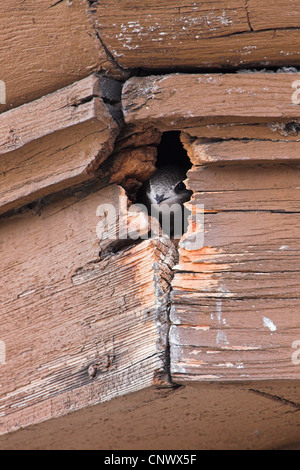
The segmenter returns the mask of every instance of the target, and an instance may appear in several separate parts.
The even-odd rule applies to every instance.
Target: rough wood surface
[[[96,230],[100,219],[96,212],[99,204],[108,203],[126,193],[120,188],[115,186],[86,196],[80,193],[45,206],[41,210],[39,215],[27,211],[22,214],[2,220],[0,228],[2,269],[3,273],[0,292],[1,310],[1,340],[6,344],[6,362],[0,366],[0,420],[2,433],[65,414],[155,384],[166,384],[168,380],[164,367],[167,328],[166,319],[166,310],[174,251],[171,244],[163,239],[147,240],[126,250],[99,258],[99,241]]]
[[[119,65],[126,68],[165,69],[226,68],[251,66],[266,67],[300,64],[300,59],[298,47],[300,35],[300,15],[299,6],[288,0],[275,0],[264,5],[257,0],[249,1],[235,0],[230,2],[211,0],[207,2],[200,2],[192,0],[149,0],[141,2],[121,0],[117,3],[113,0],[105,0],[98,3],[95,16],[95,25],[102,40]]]
[[[95,171],[112,151],[115,138],[119,131],[120,126],[115,117],[119,104],[111,105],[104,103],[109,81],[112,93],[116,94],[116,88],[120,86],[115,80],[107,81],[93,75],[72,85],[40,99],[0,115],[0,152],[5,154],[0,156],[0,213],[19,207],[45,195],[74,185],[92,178]]]
[[[240,122],[218,123],[216,119],[212,118],[210,121],[203,124],[192,125],[191,127],[185,126],[185,132],[191,136],[208,139],[264,139],[278,141],[300,141],[300,123],[299,118],[291,119],[269,120],[269,122],[263,123],[257,122],[256,118],[252,118],[252,122]]]
[[[97,173],[102,179],[106,178],[108,182],[120,184],[127,192],[131,200],[135,201],[137,191],[141,186],[143,182],[149,179],[156,169],[157,147],[161,139],[161,132],[156,128],[148,124],[141,126],[133,125],[124,125],[120,131],[116,139],[112,155],[100,167]]]
[[[141,123],[146,122],[151,123],[162,130],[179,129],[205,122],[205,119],[209,119],[208,124],[224,122],[268,122],[274,120],[299,118],[299,106],[293,102],[293,94],[296,90],[294,86],[300,75],[297,73],[245,73],[241,74],[173,74],[161,76],[135,77],[128,80],[123,87],[122,102],[126,123],[137,122]]]
[[[249,14],[249,21],[253,30],[256,31],[268,29],[272,29],[276,23],[276,29],[293,28],[299,28],[300,10],[300,5],[296,2],[284,0],[272,0],[267,4],[262,3],[258,0],[247,0],[247,6]]]
[[[299,65],[299,8],[295,3],[284,0],[272,2],[271,7],[262,5],[256,0],[246,2],[235,0],[230,4],[213,0],[205,3],[190,1],[168,1],[148,0],[143,3],[107,0],[93,3],[83,0],[64,1],[42,0],[37,7],[35,0],[17,0],[12,4],[7,0],[0,5],[0,44],[1,54],[0,80],[5,81],[7,93],[6,104],[0,104],[0,113],[39,98],[89,75],[92,71],[104,71],[112,76],[124,79],[128,76],[127,68],[140,68],[156,70],[181,70],[242,67],[266,67]],[[16,31],[13,24],[19,24]]]
[[[205,143],[201,140],[192,139],[184,134],[181,139],[187,151],[189,158],[194,165],[217,164],[225,163],[226,164],[235,164],[259,162],[296,162],[300,160],[300,142],[296,141],[292,142],[270,141],[255,140],[255,139],[242,141],[228,140],[220,142],[207,142]]]
[[[108,108],[101,99],[101,90],[99,84],[100,80],[96,75],[92,75],[86,78],[52,94],[43,97],[33,102],[24,105],[0,115],[0,155],[17,149],[32,141],[43,137],[50,134],[96,118],[104,123],[110,123],[113,128],[113,122]],[[111,79],[111,88],[116,82]]]
[[[3,0],[0,6],[0,79],[5,82],[7,96],[6,105],[0,105],[0,112],[34,100],[83,78],[94,72],[102,69],[111,71],[113,67],[103,47],[97,37],[91,21],[88,3],[84,0],[63,1],[47,0],[40,0],[38,6],[35,0],[17,0],[12,3],[7,0]]]
[[[300,379],[300,368],[293,360],[295,349],[294,342],[300,339],[300,326],[298,314],[300,303],[298,288],[300,280],[299,267],[300,194],[299,189],[300,174],[298,166],[290,164],[241,166],[227,165],[194,167],[188,174],[188,185],[195,193],[193,204],[203,204],[205,212],[204,223],[204,247],[191,251],[188,242],[192,227],[180,244],[179,260],[172,285],[172,297],[170,342],[171,346],[171,369],[174,380],[239,380]]]
[[[214,212],[235,211],[280,211],[285,214],[291,211],[297,213],[300,209],[300,201],[299,174],[297,166],[278,164],[268,164],[255,166],[251,165],[240,166],[240,165],[205,167],[194,168],[188,172],[189,181],[189,185],[196,193],[195,198],[196,202],[204,204],[205,210]],[[280,236],[284,237],[283,232]]]
[[[226,450],[261,449],[300,449],[299,412],[299,382],[276,383],[272,381],[252,384],[201,384],[162,390],[151,388],[123,396],[109,402],[97,405],[11,433],[0,437],[0,449],[52,449],[79,449],[104,450],[103,455],[111,458],[113,451],[149,450],[142,457],[147,461],[148,455],[154,454],[153,449],[164,451],[183,449],[182,453],[186,450],[211,450],[222,449]]]

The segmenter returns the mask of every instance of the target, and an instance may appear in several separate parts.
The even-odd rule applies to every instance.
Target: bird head
[[[185,183],[183,182],[186,177],[184,169],[180,167],[171,165],[162,167],[149,179],[145,192],[146,194],[148,205],[153,204],[159,204],[157,205],[165,204],[169,205],[176,204],[182,204],[190,199],[192,192],[186,188]]]

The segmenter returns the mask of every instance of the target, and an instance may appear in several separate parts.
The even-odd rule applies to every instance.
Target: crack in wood
[[[65,0],[58,0],[57,2],[49,6],[48,9],[50,9],[56,6],[64,1]]]
[[[283,404],[284,405],[288,405],[293,407],[297,409],[297,411],[300,411],[300,404],[284,398],[280,396],[275,395],[265,392],[258,390],[253,389],[249,389],[249,391],[256,394],[271,400],[279,402]]]
[[[250,31],[254,31],[253,27],[252,27],[250,19],[250,15],[248,5],[248,0],[245,0],[245,7],[247,20],[249,27]]]
[[[232,33],[219,35],[217,36],[203,38],[203,40],[208,41],[224,38],[233,37],[237,36],[242,35],[256,34],[266,32],[285,31],[287,32],[291,30],[298,30],[299,32],[300,28],[297,26],[293,27],[288,27],[268,28],[263,28],[255,30],[248,31],[248,30],[243,31],[239,31]],[[170,73],[172,73],[176,72],[176,68],[172,68],[174,69],[171,69]],[[178,68],[179,71],[183,69]]]
[[[107,59],[113,66],[119,70],[124,80],[126,80],[133,72],[133,70],[129,71],[128,71],[121,66],[118,62],[115,57],[110,51],[103,40],[102,39],[98,31],[96,29],[94,24],[93,26],[95,33],[96,38],[97,38],[106,54],[107,58]]]

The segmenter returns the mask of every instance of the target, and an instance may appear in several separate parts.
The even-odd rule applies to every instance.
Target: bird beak
[[[163,195],[157,195],[156,194],[155,199],[159,205],[164,199],[165,199]]]

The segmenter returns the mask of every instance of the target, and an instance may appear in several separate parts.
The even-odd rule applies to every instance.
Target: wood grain
[[[265,123],[256,122],[254,117],[251,122],[234,122],[233,118],[231,122],[226,123],[222,122],[216,122],[217,120],[213,118],[209,120],[205,119],[206,123],[201,123],[190,126],[185,126],[184,133],[194,137],[209,139],[258,139],[274,141],[300,141],[300,128],[299,119],[290,119],[270,120]]]
[[[284,213],[287,212],[299,212],[300,208],[299,201],[299,173],[296,165],[281,164],[241,165],[237,165],[213,166],[205,166],[193,169],[188,172],[189,180],[189,186],[196,192],[195,199],[196,203],[204,204],[205,210],[217,212],[230,211],[275,211]]]
[[[229,69],[233,67],[263,67],[299,65],[299,7],[287,0],[274,1],[263,6],[258,0],[244,2],[239,0],[228,2],[212,0],[205,2],[173,0],[148,0],[141,3],[136,0],[129,2],[122,0],[116,4],[113,0],[106,0],[98,3],[95,16],[95,25],[102,40],[119,65],[125,68],[141,67],[149,70],[189,70],[199,68]]]
[[[133,77],[125,83],[122,95],[122,103],[126,122],[151,123],[162,130],[181,129],[197,125],[204,119],[210,119],[209,123],[218,122],[236,122],[249,123],[268,122],[272,120],[291,119],[299,119],[299,106],[293,103],[292,96],[295,91],[293,87],[294,82],[300,78],[298,73],[244,73],[242,74],[173,74],[161,76]]]
[[[36,99],[88,76],[93,72],[103,69],[113,71],[114,68],[96,35],[91,20],[88,2],[81,0],[55,2],[54,0],[41,0],[38,5],[34,0],[16,0],[13,4],[5,0],[0,5],[0,45],[1,52],[0,79],[5,82],[7,95],[6,105],[0,105],[0,113]]]
[[[104,101],[108,84],[95,76],[91,76],[72,85],[40,99],[0,115],[0,146],[2,154],[0,160],[0,214],[22,206],[36,199],[87,180],[93,177],[94,172],[113,150],[113,145],[120,128],[119,122],[115,118],[113,109],[118,105],[106,105]],[[110,86],[114,90],[117,82],[110,80]]]
[[[172,283],[170,344],[171,348],[171,370],[174,380],[181,382],[188,380],[199,381],[210,381],[290,379],[299,379],[299,369],[293,361],[295,350],[293,344],[300,338],[300,326],[297,313],[300,304],[298,288],[300,280],[299,267],[300,246],[298,233],[300,229],[299,208],[299,167],[290,160],[290,164],[242,165],[205,165],[193,168],[188,174],[188,185],[195,193],[190,207],[198,203],[204,204],[204,247],[191,251],[188,241],[194,227],[191,221],[188,233],[180,243],[179,260]]]
[[[299,408],[299,381],[287,381],[279,383],[275,381],[263,381],[247,384],[215,384],[211,383],[191,384],[171,390],[158,390],[152,387],[100,404],[77,411],[0,437],[0,445],[2,449],[21,450],[27,449],[56,450],[68,449],[77,450],[107,450],[104,455],[111,456],[116,450],[123,451],[144,450],[143,458],[147,459],[149,455],[155,455],[154,448],[163,452],[168,449],[178,453],[178,448],[184,449],[183,453],[193,454],[196,449],[202,450],[281,449],[299,449],[300,436],[298,412]]]
[[[298,3],[291,2],[284,0],[271,0],[268,4],[263,4],[257,0],[248,0],[247,5],[249,21],[254,31],[258,31],[264,29],[272,29],[276,23],[276,29],[287,28],[299,28],[300,8]]]
[[[40,422],[156,384],[167,384],[168,378],[164,371],[167,326],[166,311],[174,250],[166,239],[147,240],[126,250],[99,259],[99,240],[95,231],[100,218],[96,214],[97,207],[105,201],[109,204],[113,193],[116,198],[125,192],[116,186],[88,195],[76,194],[43,207],[39,216],[28,211],[8,219],[1,219],[1,252],[3,273],[0,293],[1,307],[1,339],[6,344],[6,363],[0,367],[1,385],[0,400],[1,434],[27,425]]]
[[[235,141],[230,139],[222,142],[209,142],[205,143],[201,140],[195,140],[182,137],[181,141],[185,144],[185,148],[191,161],[194,165],[217,164],[240,164],[245,163],[249,164],[254,163],[268,162],[270,163],[274,162],[278,163],[285,162],[298,162],[300,159],[300,142],[296,141],[288,142],[275,141],[249,140]]]
[[[99,85],[99,79],[96,75],[92,75],[86,78],[52,94],[45,96],[31,103],[24,104],[24,105],[0,115],[0,155],[15,150],[32,141],[43,137],[50,134],[87,121],[97,118],[104,123],[112,121],[109,110],[99,98],[101,98],[101,92]],[[111,88],[117,82],[111,79]]]

